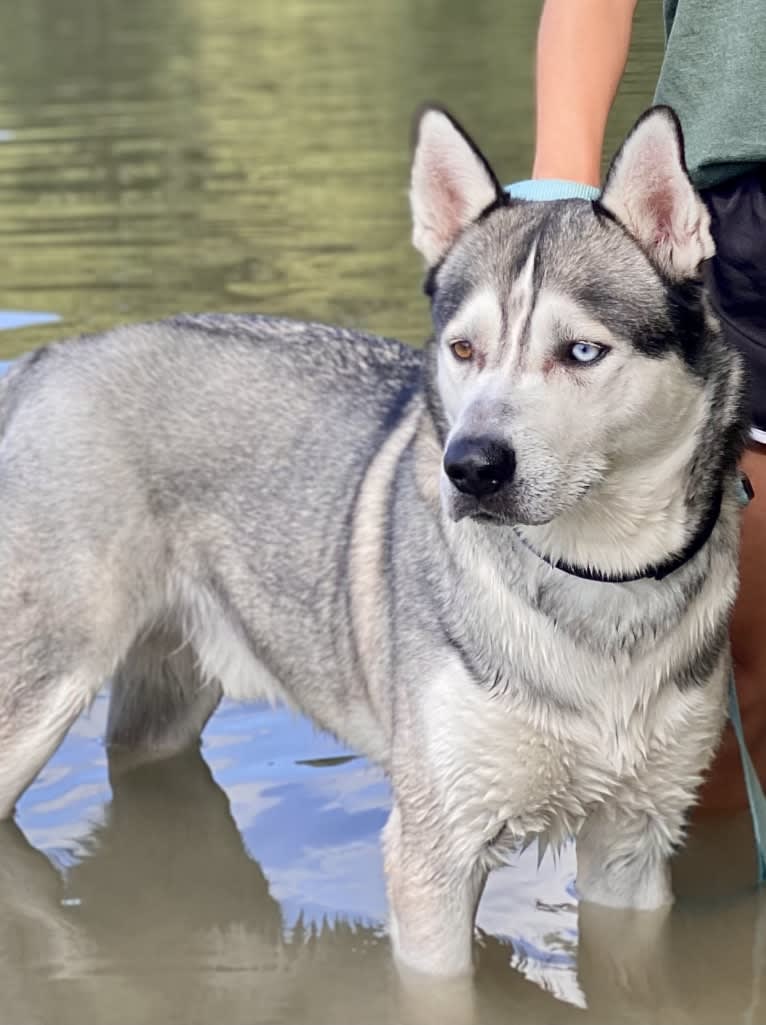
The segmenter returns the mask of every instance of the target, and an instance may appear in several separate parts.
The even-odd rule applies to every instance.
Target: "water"
[[[576,906],[572,850],[538,868],[534,850],[493,878],[480,908],[476,987],[402,986],[391,966],[378,835],[388,809],[388,789],[379,771],[284,711],[224,704],[205,732],[203,753],[110,777],[102,742],[106,697],[101,696],[19,804],[17,823],[0,827],[0,1022],[114,1023],[377,1022],[765,1022],[766,904],[750,890],[754,869],[746,816],[698,825],[677,868],[679,903],[663,928]],[[538,4],[520,0],[395,0],[368,6],[349,0],[30,0],[0,5],[0,228],[3,257],[0,360],[51,338],[186,310],[254,310],[333,321],[420,341],[428,332],[419,261],[410,248],[406,188],[411,111],[423,98],[438,98],[464,119],[507,181],[528,176],[532,149],[532,58]],[[639,5],[633,58],[609,130],[611,146],[648,101],[660,54],[659,0]]]

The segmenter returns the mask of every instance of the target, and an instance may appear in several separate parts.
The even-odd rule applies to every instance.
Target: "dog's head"
[[[613,161],[600,199],[537,203],[510,200],[479,150],[450,116],[438,108],[428,108],[420,115],[412,171],[413,243],[426,259],[434,329],[434,389],[445,436],[441,494],[447,510],[455,520],[467,515],[507,523],[546,524],[575,506],[583,495],[605,484],[629,464],[635,484],[646,464],[646,487],[652,487],[652,468],[669,453],[700,442],[703,425],[710,415],[712,380],[722,380],[730,359],[704,293],[699,267],[714,251],[707,209],[688,179],[679,124],[669,108],[654,108],[640,119]]]

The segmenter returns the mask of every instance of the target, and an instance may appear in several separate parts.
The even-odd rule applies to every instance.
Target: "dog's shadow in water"
[[[0,1023],[22,1020],[88,1023],[240,1021],[483,1022],[522,1020],[531,1022],[608,1021],[655,1012],[668,1021],[713,1021],[724,1008],[726,1020],[736,1020],[762,998],[756,964],[759,931],[766,951],[766,909],[751,893],[715,909],[677,909],[666,920],[581,907],[578,969],[587,1010],[562,1003],[509,967],[509,946],[490,936],[481,937],[476,984],[401,979],[392,964],[388,940],[381,929],[340,919],[317,928],[301,925],[286,931],[280,907],[259,864],[249,855],[222,791],[198,751],[169,760],[109,774],[114,794],[103,819],[80,844],[84,852],[75,866],[62,872],[29,843],[13,821],[0,826]],[[723,992],[713,978],[726,979]]]
[[[392,962],[388,938],[382,929],[344,919],[286,929],[282,911],[258,862],[248,852],[230,810],[229,801],[198,751],[121,771],[111,768],[112,801],[105,808],[104,820],[79,841],[80,860],[64,872],[30,844],[14,821],[0,824],[0,1023],[34,1020],[79,1023],[208,1022],[443,1021],[464,1024],[474,1016],[473,986],[402,985]],[[541,1015],[558,1003],[510,968],[505,1008],[518,1002],[522,1014],[539,1007]],[[503,951],[507,966],[509,949],[492,940]]]

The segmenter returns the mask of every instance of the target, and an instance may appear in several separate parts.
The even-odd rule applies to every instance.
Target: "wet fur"
[[[253,316],[188,316],[56,344],[20,360],[0,385],[0,812],[4,817],[107,677],[114,677],[108,741],[112,748],[158,758],[194,743],[220,698],[285,700],[386,767],[395,803],[384,836],[393,941],[400,960],[431,973],[454,974],[470,969],[473,915],[488,871],[520,843],[578,833],[579,889],[586,900],[651,909],[669,902],[668,858],[682,838],[685,815],[721,733],[729,659],[725,632],[737,585],[736,465],[745,429],[740,367],[722,340],[700,284],[677,282],[653,265],[625,227],[590,203],[496,205],[486,215],[486,187],[478,183],[471,223],[425,241],[431,255],[447,239],[431,277],[435,336],[425,351],[342,329]],[[582,403],[572,427],[554,402],[546,428],[504,371],[505,391],[467,393],[445,362],[442,333],[481,293],[512,298],[488,359],[515,359],[520,380],[535,352],[534,328],[521,325],[544,288],[615,328],[645,413],[618,425],[610,406]],[[526,493],[498,499],[497,523],[452,514],[440,465],[448,437],[466,426],[514,434]],[[719,485],[725,494],[712,539],[692,561],[665,580],[615,585],[585,581],[553,569],[529,548],[620,571],[667,554],[692,533]],[[686,411],[671,430],[662,425],[677,398]],[[580,421],[591,442],[565,452]],[[575,493],[578,476],[592,481],[586,494]],[[547,464],[534,463],[541,446],[550,450]],[[549,429],[540,446],[523,441]],[[515,515],[525,538],[504,521]]]

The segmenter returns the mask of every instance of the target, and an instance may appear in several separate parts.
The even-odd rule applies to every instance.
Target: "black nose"
[[[444,459],[444,470],[458,491],[480,498],[495,493],[513,479],[516,461],[513,449],[495,440],[485,437],[471,438],[456,438],[448,446]]]

